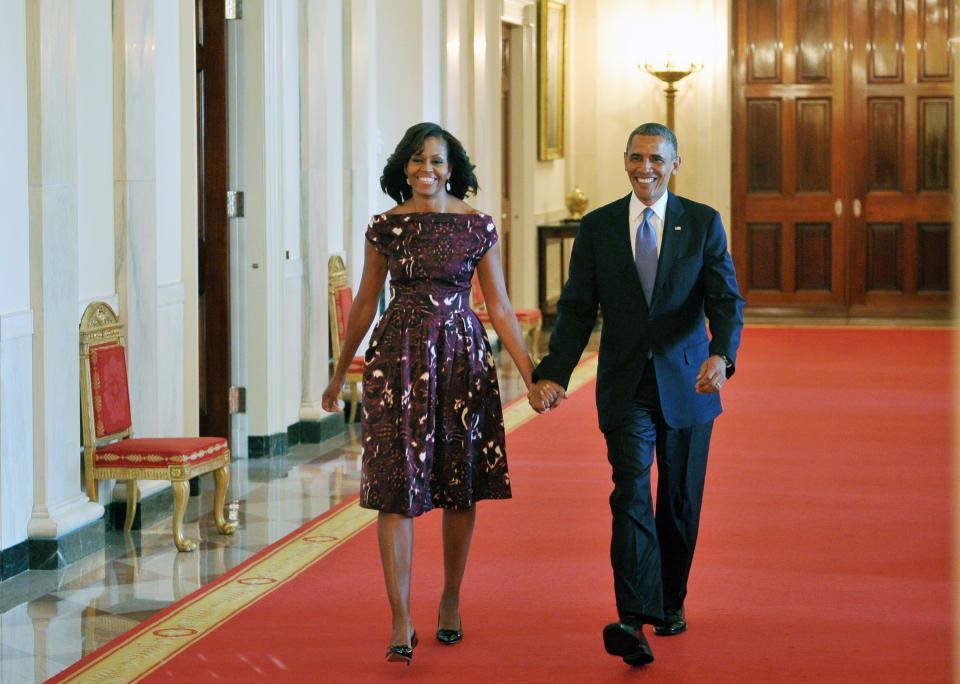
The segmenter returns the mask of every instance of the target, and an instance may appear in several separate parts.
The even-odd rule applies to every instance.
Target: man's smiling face
[[[633,135],[624,156],[625,169],[635,194],[647,206],[654,204],[666,190],[671,176],[677,172],[681,160],[666,138],[655,136]]]

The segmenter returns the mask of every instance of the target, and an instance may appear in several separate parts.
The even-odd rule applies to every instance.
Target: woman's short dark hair
[[[380,178],[381,189],[399,204],[412,196],[412,188],[407,182],[405,168],[411,157],[423,151],[425,138],[434,137],[443,139],[446,143],[451,174],[449,178],[450,189],[448,193],[462,200],[467,194],[476,194],[479,185],[473,171],[475,167],[471,162],[463,146],[457,138],[437,124],[428,121],[409,127],[393,152],[389,157]]]

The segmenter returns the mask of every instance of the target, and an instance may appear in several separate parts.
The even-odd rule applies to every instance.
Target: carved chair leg
[[[197,544],[183,536],[183,520],[189,496],[189,485],[187,481],[171,481],[174,497],[173,535],[175,544],[179,551],[192,551],[197,548]]]
[[[231,534],[236,530],[234,526],[226,521],[224,514],[224,508],[227,491],[230,479],[230,472],[228,464],[214,471],[215,487],[215,493],[214,514],[217,528],[220,534]]]
[[[137,479],[132,479],[125,482],[126,492],[126,515],[124,525],[124,531],[129,532],[132,528],[136,512],[136,509],[139,497],[139,489]]]
[[[84,475],[87,495],[89,500],[92,502],[99,502],[99,495],[98,482],[94,475],[94,470],[92,464],[92,458],[86,458],[84,461]]]

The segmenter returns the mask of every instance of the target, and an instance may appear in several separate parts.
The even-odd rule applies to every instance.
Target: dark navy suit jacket
[[[712,354],[724,355],[735,364],[741,335],[743,299],[740,295],[719,212],[705,205],[669,193],[658,269],[651,303],[648,307],[636,268],[629,230],[629,195],[584,215],[572,250],[568,278],[558,302],[558,316],[550,337],[548,354],[536,368],[535,378],[553,380],[565,388],[596,323],[598,306],[602,317],[596,395],[600,427],[603,431],[619,426],[629,402],[634,396],[650,351],[655,368],[663,416],[669,427],[683,428],[712,420],[722,411],[719,394],[698,394],[694,389],[701,364]],[[727,377],[733,374],[735,366],[727,369]]]

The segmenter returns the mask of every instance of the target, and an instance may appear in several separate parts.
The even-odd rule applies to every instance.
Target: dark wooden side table
[[[538,248],[538,292],[539,306],[545,321],[554,319],[557,314],[556,304],[562,287],[568,275],[568,262],[569,248],[578,231],[580,221],[564,221],[537,226]],[[552,258],[554,250],[548,250],[553,245],[559,245],[559,258]]]

